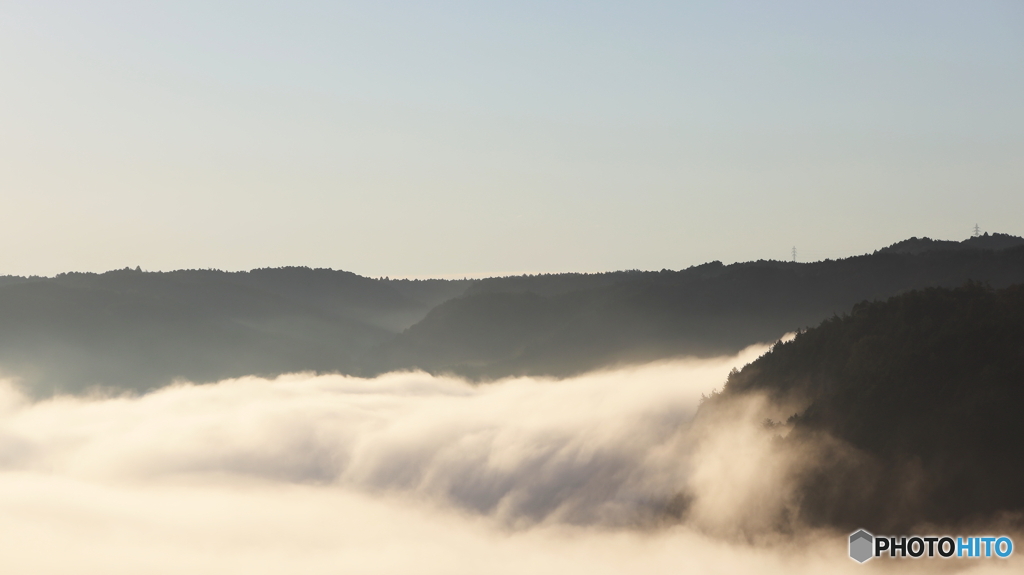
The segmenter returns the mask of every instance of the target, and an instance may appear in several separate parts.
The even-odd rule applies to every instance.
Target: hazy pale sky
[[[1024,2],[861,1],[841,2],[258,2],[61,2],[5,0],[0,12],[0,274],[46,274],[140,266],[152,270],[300,265],[345,269],[372,276],[449,276],[522,272],[681,268],[710,260],[787,259],[794,244],[804,260],[860,254],[913,235],[962,240],[976,222],[985,230],[1024,234]]]

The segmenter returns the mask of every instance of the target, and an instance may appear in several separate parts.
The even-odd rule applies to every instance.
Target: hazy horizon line
[[[12,277],[53,279],[64,274],[98,274],[140,268],[143,273],[169,273],[181,271],[218,271],[228,273],[249,272],[264,269],[303,268],[318,270],[327,270],[347,272],[370,279],[409,280],[474,280],[492,278],[547,275],[574,274],[594,275],[630,271],[655,272],[663,270],[679,271],[717,261],[725,265],[759,261],[778,262],[813,263],[829,260],[835,260],[872,254],[872,252],[838,255],[826,251],[802,250],[797,245],[786,249],[787,255],[793,247],[797,248],[797,259],[792,261],[789,257],[767,257],[755,259],[729,260],[722,258],[712,258],[684,267],[664,267],[656,269],[634,268],[602,269],[549,269],[454,272],[427,274],[372,274],[339,267],[294,264],[274,265],[246,268],[218,267],[180,267],[169,269],[154,269],[144,268],[139,264],[101,270],[66,270],[49,275],[31,274],[22,274],[15,272],[1,272],[0,277]],[[948,241],[961,242],[973,236],[962,239],[935,238],[928,236],[909,236],[905,238],[877,248],[881,249],[909,239],[929,239],[935,241]],[[1002,234],[1004,232],[986,232],[986,235]]]

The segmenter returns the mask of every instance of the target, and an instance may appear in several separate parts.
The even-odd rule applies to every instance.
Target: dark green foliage
[[[1024,313],[1024,286],[1018,285],[997,291],[976,282],[958,288],[915,291],[881,302],[865,302],[854,307],[851,314],[834,317],[784,343],[729,378],[719,402],[752,391],[764,391],[778,399],[802,397],[811,403],[794,421],[794,430],[785,440],[794,444],[827,434],[855,448],[851,452],[823,451],[824,457],[803,479],[803,515],[809,522],[890,531],[924,523],[951,524],[990,517],[1000,511],[1024,511]]]

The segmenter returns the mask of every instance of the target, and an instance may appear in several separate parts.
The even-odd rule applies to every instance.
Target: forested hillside
[[[422,318],[432,306],[461,293],[469,282],[437,280],[377,280],[339,271],[303,268],[260,269],[249,272],[228,273],[215,270],[184,270],[164,273],[125,269],[100,274],[70,273],[51,278],[3,278],[0,282],[0,375],[15,378],[36,395],[82,391],[94,386],[118,389],[144,390],[180,379],[202,382],[251,374],[271,375],[304,370],[356,372],[361,355]]]
[[[404,368],[420,368],[436,372],[452,372],[479,379],[526,374],[568,375],[620,363],[633,363],[674,356],[708,356],[735,352],[752,343],[775,340],[781,334],[810,326],[861,301],[883,299],[915,288],[958,286],[971,279],[999,287],[1024,282],[1024,245],[1002,249],[961,249],[905,250],[901,245],[859,257],[810,263],[762,261],[726,265],[714,262],[679,271],[643,272],[585,275],[573,274],[487,279],[473,285],[465,295],[436,307],[420,322],[374,351],[365,364],[373,372]]]
[[[815,462],[800,479],[801,518],[811,523],[891,532],[922,523],[948,525],[990,518],[1000,513],[1024,511],[1024,417],[1024,285],[997,290],[975,283],[956,289],[917,290],[882,302],[865,302],[802,333],[730,376],[723,392],[703,407],[708,410],[751,392],[764,392],[777,401],[807,406],[787,422],[793,427],[784,441],[792,446],[816,444]],[[840,443],[821,442],[822,434]]]
[[[597,368],[681,356],[708,356],[734,352],[753,343],[775,340],[784,333],[815,324],[862,301],[881,299],[916,288],[960,285],[969,278],[999,287],[1024,281],[1024,239],[995,234],[955,243],[913,238],[869,255],[810,263],[762,261],[725,265],[713,262],[678,271],[625,271],[596,274],[554,274],[468,280],[400,280],[365,278],[349,272],[295,267],[234,272],[207,270],[148,272],[126,268],[105,273],[65,273],[52,278],[0,276],[0,376],[14,378],[35,395],[83,391],[95,386],[142,391],[181,379],[202,382],[251,374],[268,375],[307,370],[365,375],[405,369],[456,373],[479,381],[520,374],[566,376]]]

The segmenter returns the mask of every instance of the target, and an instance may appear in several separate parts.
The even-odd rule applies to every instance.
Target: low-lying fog
[[[9,383],[0,390],[0,563],[5,573],[151,573],[446,573],[861,573],[866,570],[1011,572],[1021,569],[1018,560],[877,560],[861,566],[847,558],[846,533],[810,532],[774,534],[767,519],[788,503],[787,470],[798,462],[773,454],[771,438],[751,416],[699,430],[689,427],[702,395],[722,385],[729,370],[753,360],[767,348],[757,346],[731,357],[661,363],[562,380],[518,379],[477,386],[455,379],[416,373],[388,374],[375,379],[297,374],[270,380],[250,377],[201,386],[177,385],[138,397],[61,397],[33,403]],[[680,521],[680,500],[690,502]]]

